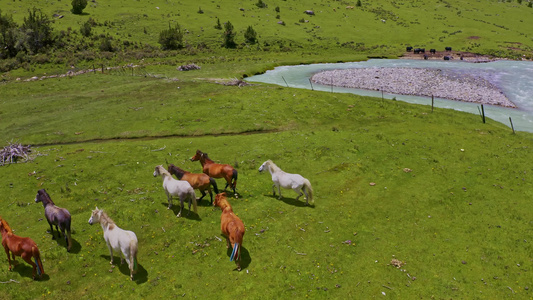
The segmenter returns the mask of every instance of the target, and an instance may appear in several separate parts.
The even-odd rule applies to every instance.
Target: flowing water
[[[250,82],[260,82],[292,87],[343,93],[351,93],[365,96],[382,97],[382,92],[338,87],[327,85],[311,84],[309,80],[312,75],[321,71],[337,69],[382,67],[402,67],[439,69],[455,73],[466,73],[484,78],[501,89],[508,99],[516,105],[516,109],[488,105],[484,105],[485,116],[507,125],[511,126],[509,118],[511,118],[515,130],[533,132],[533,62],[525,61],[498,61],[486,63],[470,63],[458,61],[439,61],[395,59],[373,59],[369,61],[345,63],[301,65],[295,66],[280,66],[263,74],[245,78]],[[480,113],[480,104],[435,98],[434,103],[435,107],[448,108],[476,114]],[[389,99],[395,98],[402,101],[426,105],[431,105],[431,99],[426,97],[411,96],[390,94],[384,94],[383,97]]]

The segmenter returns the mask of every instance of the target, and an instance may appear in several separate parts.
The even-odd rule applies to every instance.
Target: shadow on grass
[[[19,258],[16,261],[16,265],[13,266],[12,271],[17,272],[22,277],[33,278],[33,267],[28,264]],[[46,274],[46,266],[44,264],[43,266],[45,273],[45,274],[43,274],[41,278],[39,276],[37,272],[36,274],[36,281],[49,281],[50,277]]]
[[[243,246],[241,244],[241,250],[240,248],[241,254],[241,259],[240,261],[241,271],[247,268],[250,264],[252,260],[248,250]],[[231,258],[232,249],[231,247],[227,249],[227,253],[228,259],[228,261],[230,256]],[[236,265],[234,271],[238,271]]]
[[[193,212],[193,207],[191,204],[191,211],[188,210],[188,204],[185,204],[183,209],[182,211],[181,218],[184,218],[192,220],[201,221],[201,219],[198,214]],[[170,210],[176,215],[179,213],[180,209],[180,204],[176,204],[178,205],[173,205]],[[166,207],[164,208],[167,208],[169,203],[165,202],[160,203]]]
[[[286,204],[298,207],[307,207],[312,208],[316,207],[312,204],[307,205],[305,200],[306,199],[300,198],[304,200],[297,200],[294,198],[290,198],[282,197],[281,201],[282,201]],[[266,195],[264,196],[269,197],[276,200],[281,200],[277,197],[279,196],[270,195]]]
[[[148,273],[147,271],[138,261],[137,266],[137,270],[136,274],[133,275],[134,280],[133,281],[138,284],[142,284],[146,282],[147,282],[148,277]],[[123,264],[120,263],[120,257],[118,257],[114,256],[113,261],[115,267],[118,267],[118,270],[124,275],[128,277],[130,276],[130,272],[129,267],[126,261],[125,260]],[[103,258],[108,262],[110,261],[110,256],[108,255],[101,255],[99,256]],[[109,265],[109,266],[111,270],[111,265]]]
[[[73,238],[72,239],[72,245],[71,249],[69,253],[78,254],[81,252],[81,244],[78,242]],[[54,240],[56,240],[58,245],[59,245],[65,248],[65,252],[67,247],[67,243],[65,240],[63,236],[61,236],[58,240],[57,236]],[[46,232],[50,233],[49,231]]]

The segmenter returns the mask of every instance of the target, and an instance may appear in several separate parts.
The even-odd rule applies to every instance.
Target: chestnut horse
[[[92,225],[97,222],[99,222],[103,230],[106,243],[110,252],[110,264],[113,265],[113,250],[121,253],[121,265],[124,261],[124,257],[128,264],[130,271],[130,279],[133,280],[133,274],[137,273],[138,266],[137,259],[138,245],[138,241],[135,233],[131,231],[120,229],[114,222],[104,211],[96,207],[96,209],[92,211],[92,214],[88,222]]]
[[[211,177],[216,178],[224,178],[227,183],[224,189],[225,191],[229,185],[232,189],[234,194],[237,198],[236,187],[238,174],[236,170],[232,166],[228,164],[217,164],[209,158],[207,153],[204,153],[199,150],[197,150],[195,155],[191,159],[191,161],[200,161],[204,173]]]
[[[197,213],[197,206],[196,195],[191,185],[187,181],[175,180],[172,176],[161,164],[155,167],[153,175],[155,177],[159,175],[163,178],[163,185],[169,204],[167,209],[170,209],[172,206],[172,197],[175,196],[179,197],[181,206],[177,217],[180,217],[184,206],[184,201],[188,199],[189,203],[189,210],[188,214],[190,214],[191,202],[192,202],[195,213]]]
[[[187,181],[191,185],[193,189],[198,189],[202,195],[197,201],[201,201],[206,195],[206,189],[209,193],[211,200],[210,204],[212,205],[213,201],[213,197],[211,187],[212,185],[216,195],[218,192],[218,188],[215,180],[207,175],[203,173],[192,173],[184,170],[172,164],[168,164],[168,172],[175,175],[179,180],[183,180]]]
[[[40,252],[35,242],[31,239],[27,237],[22,237],[14,235],[8,223],[0,217],[0,230],[2,238],[2,244],[8,257],[9,265],[9,269],[11,272],[12,265],[11,256],[15,262],[15,256],[20,256],[25,261],[33,267],[33,279],[35,280],[37,272],[40,278],[44,274],[44,270],[40,256]],[[32,262],[31,258],[33,258],[36,263]],[[10,258],[10,251],[12,253]]]
[[[67,209],[56,206],[45,189],[40,189],[37,193],[35,200],[35,203],[42,202],[45,211],[45,215],[51,229],[52,238],[55,239],[53,225],[55,225],[58,234],[58,238],[61,238],[60,229],[65,239],[67,246],[67,252],[70,252],[72,244],[71,233],[71,215]],[[65,229],[67,233],[65,236]]]
[[[245,233],[245,227],[241,219],[237,216],[234,213],[231,206],[227,200],[226,193],[220,193],[215,196],[214,206],[220,207],[222,211],[221,218],[221,230],[222,234],[226,237],[227,244],[227,248],[229,248],[231,244],[233,250],[230,257],[230,261],[236,260],[235,262],[239,271],[241,270],[240,261],[241,252],[240,250],[242,245],[243,237]]]

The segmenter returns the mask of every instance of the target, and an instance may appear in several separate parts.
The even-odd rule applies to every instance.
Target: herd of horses
[[[210,159],[207,154],[197,150],[191,161],[200,161],[202,168],[202,173],[192,173],[181,169],[173,164],[169,164],[166,170],[161,164],[155,167],[153,175],[162,177],[164,190],[168,201],[168,209],[172,208],[172,198],[177,197],[180,201],[180,210],[176,217],[181,217],[185,202],[188,202],[189,216],[192,204],[195,213],[197,213],[197,202],[202,200],[209,192],[211,200],[210,205],[222,209],[220,226],[222,235],[226,238],[227,248],[232,247],[230,261],[235,261],[238,270],[240,271],[241,248],[245,231],[244,223],[234,212],[227,198],[226,192],[219,193],[215,178],[224,178],[226,182],[225,191],[229,186],[238,199],[236,188],[238,173],[230,164],[219,164]],[[113,264],[113,251],[120,253],[121,263],[125,260],[129,268],[131,281],[138,268],[137,256],[138,248],[138,241],[134,232],[122,229],[102,210],[95,207],[88,222],[91,226],[97,222],[101,225],[106,243],[110,253],[110,264]],[[2,238],[2,243],[8,258],[10,271],[12,267],[12,259],[15,263],[15,256],[19,256],[33,267],[33,280],[38,275],[42,277],[44,270],[37,245],[31,238],[18,236],[14,234],[8,223],[0,215],[0,230]],[[309,180],[298,174],[286,173],[271,161],[267,160],[259,167],[258,172],[268,171],[271,175],[273,183],[272,190],[275,197],[276,187],[281,200],[281,187],[294,190],[298,194],[296,200],[305,195],[307,205],[313,202],[313,191]],[[43,204],[46,219],[50,227],[52,239],[56,239],[53,228],[55,225],[58,240],[63,233],[67,247],[69,253],[72,247],[71,230],[71,215],[67,209],[56,206],[44,188],[37,192],[35,202]],[[197,201],[195,191],[196,188],[202,195]],[[213,202],[212,189],[216,194]],[[177,179],[172,178],[173,173]]]

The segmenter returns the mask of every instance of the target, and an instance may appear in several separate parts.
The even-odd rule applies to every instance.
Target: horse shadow
[[[78,254],[81,252],[81,244],[73,238],[71,236],[72,241],[72,245],[70,250],[69,253]],[[58,238],[56,237],[52,239],[55,240],[56,240],[57,244],[65,248],[66,251],[67,247],[67,243],[65,240],[64,236],[62,234],[62,236]],[[50,233],[49,229],[46,233]]]
[[[29,265],[23,261],[22,262],[15,260],[14,267],[13,265],[12,271],[17,272],[22,277],[33,278],[33,267]],[[40,278],[37,274],[36,277],[35,281],[49,281],[50,279],[49,275],[45,273]],[[45,271],[46,273],[46,268]]]
[[[243,246],[241,244],[241,250],[240,248],[241,254],[241,259],[240,261],[241,271],[245,269],[250,265],[252,260],[248,250]],[[227,249],[227,254],[228,258],[231,257],[232,249],[231,247]],[[237,270],[236,266],[234,270]]]
[[[188,206],[188,204],[185,204],[182,213],[181,218],[184,218],[197,221],[201,221],[199,214],[195,213],[192,209],[192,204],[191,207],[191,213],[189,213]],[[177,205],[173,205],[170,209],[176,216],[179,213],[180,209],[180,204],[178,203]],[[161,204],[167,208],[168,206],[168,202],[161,202]]]
[[[137,260],[137,273],[133,275],[133,281],[138,284],[142,284],[148,281],[148,272]],[[122,264],[119,262],[118,264],[115,262],[120,260],[120,257],[114,257],[114,262],[113,267],[114,265],[116,270],[117,268],[124,275],[128,277],[130,276],[130,272],[129,267],[126,261]],[[104,258],[108,263],[111,259],[109,255],[100,255],[100,257]],[[111,268],[111,265],[108,266]]]
[[[314,208],[314,204],[312,204],[306,205],[305,199],[301,200],[296,200],[296,198],[290,198],[282,197],[282,199],[279,199],[277,195],[276,196],[270,194],[265,196],[270,197],[270,198],[283,201],[286,204],[298,207],[305,207]]]

